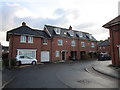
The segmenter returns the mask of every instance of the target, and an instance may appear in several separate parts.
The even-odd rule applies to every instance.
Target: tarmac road
[[[113,80],[93,74],[86,72],[85,69],[86,67],[90,67],[91,65],[99,63],[98,61],[94,60],[89,60],[85,61],[77,61],[73,62],[59,63],[53,64],[55,63],[51,63],[40,65],[38,65],[26,67],[19,69],[17,74],[16,75],[16,76],[11,82],[7,84],[4,88],[118,88],[118,80],[114,79]]]

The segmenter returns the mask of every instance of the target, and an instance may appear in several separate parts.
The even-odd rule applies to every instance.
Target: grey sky
[[[42,29],[45,24],[53,25],[62,27],[67,28],[71,25],[73,28],[73,29],[90,33],[98,40],[103,40],[108,38],[109,36],[109,32],[107,29],[103,28],[102,29],[102,25],[106,23],[117,16],[118,14],[118,1],[120,0],[18,0],[16,3],[16,0],[10,0],[12,1],[6,0],[5,0],[0,3],[0,20],[3,22],[0,22],[0,29],[1,27],[0,34],[0,42],[4,45],[8,45],[8,42],[4,41],[6,40],[6,31],[8,31],[14,28],[21,26],[21,24],[24,20],[27,24],[27,25],[33,28]]]

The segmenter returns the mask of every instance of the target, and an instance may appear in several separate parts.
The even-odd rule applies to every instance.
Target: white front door
[[[49,62],[50,61],[49,57],[50,59],[49,55],[49,51],[41,51],[41,62]]]

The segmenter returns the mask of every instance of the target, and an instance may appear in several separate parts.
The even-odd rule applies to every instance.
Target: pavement
[[[111,61],[112,60],[108,61],[98,61],[99,63],[95,65],[92,66],[92,68],[96,71],[105,75],[107,75],[114,78],[119,79],[120,79],[120,67],[118,67],[112,66]]]
[[[120,68],[111,66],[111,61],[98,61],[98,63],[92,65],[93,69],[98,72],[103,74],[106,75],[110,76],[114,78],[120,79]],[[7,84],[14,79],[15,79],[16,75],[19,73],[20,68],[25,68],[23,66],[21,67],[20,66],[18,71],[18,69],[4,69],[2,72],[2,88]]]

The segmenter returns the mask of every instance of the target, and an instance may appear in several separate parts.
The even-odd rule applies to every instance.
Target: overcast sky
[[[70,24],[74,30],[77,30],[90,33],[98,40],[104,40],[108,38],[109,36],[109,30],[106,29],[101,26],[103,25],[114,18],[118,16],[118,3],[120,0],[10,0],[4,0],[0,2],[0,21],[3,21],[1,22],[0,23],[0,41],[2,44],[3,45],[8,46],[9,44],[10,43],[6,42],[6,31],[8,31],[14,28],[21,26],[21,24],[23,21],[27,23],[27,25],[33,28],[38,29],[43,29],[44,25],[46,24],[53,25],[65,28],[69,28]]]

